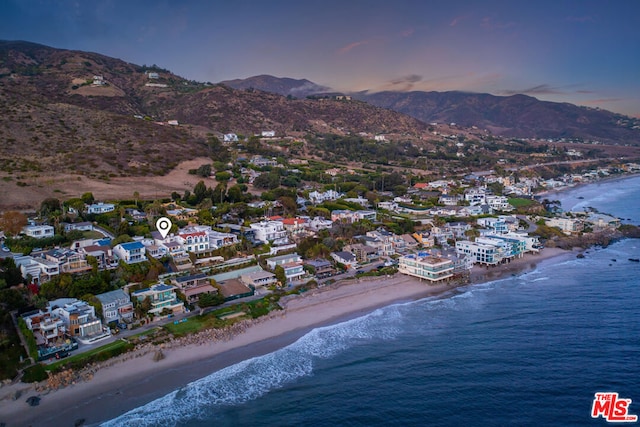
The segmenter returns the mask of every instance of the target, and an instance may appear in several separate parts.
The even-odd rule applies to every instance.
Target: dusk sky
[[[213,82],[262,74],[305,79],[340,90],[456,90],[504,95],[522,93],[546,100],[576,103],[640,117],[640,0],[599,1],[490,1],[371,0],[224,1],[100,0],[95,2],[62,0],[40,1],[2,0],[0,8],[0,39],[30,41],[60,48],[93,51],[138,64],[156,64],[188,79]]]

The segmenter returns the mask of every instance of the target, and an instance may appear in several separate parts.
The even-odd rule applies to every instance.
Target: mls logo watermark
[[[616,392],[599,392],[595,394],[592,407],[591,418],[597,418],[602,417],[608,422],[638,422],[638,415],[633,415],[628,413],[630,404],[632,403],[632,399],[619,398],[618,393]]]

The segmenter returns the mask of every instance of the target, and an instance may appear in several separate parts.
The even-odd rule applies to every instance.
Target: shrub
[[[24,374],[22,378],[22,382],[28,383],[39,382],[47,379],[48,375],[42,364],[36,364],[24,370]]]

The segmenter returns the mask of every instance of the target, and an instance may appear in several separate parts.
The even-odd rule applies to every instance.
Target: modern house
[[[58,263],[48,260],[44,258],[28,256],[18,256],[14,257],[15,264],[20,270],[24,279],[31,277],[32,282],[36,284],[41,284],[49,281],[52,277],[60,274],[60,268]]]
[[[90,214],[101,214],[105,213],[112,212],[115,210],[115,205],[110,203],[102,203],[92,204],[87,207],[87,213]]]
[[[91,231],[95,228],[93,228],[93,224],[91,222],[85,221],[86,222],[70,223],[64,223],[64,228],[65,232],[68,232],[76,230],[79,231]]]
[[[460,255],[466,255],[470,257],[473,263],[488,265],[496,265],[502,261],[502,257],[500,249],[493,245],[482,243],[467,241],[456,241],[456,252]]]
[[[40,310],[22,316],[28,329],[32,331],[35,339],[38,346],[46,346],[56,341],[64,339],[66,332],[66,328],[63,320],[49,312],[44,312]]]
[[[217,294],[219,290],[212,286],[210,280],[206,274],[197,274],[195,275],[179,276],[172,279],[172,283],[179,287],[185,295],[189,303],[196,303],[202,294]]]
[[[131,297],[140,302],[144,301],[148,297],[151,303],[151,307],[147,313],[158,315],[165,309],[169,310],[174,313],[180,313],[184,312],[184,306],[182,301],[178,300],[175,290],[178,288],[175,286],[157,283],[148,288],[132,292]]]
[[[287,243],[287,233],[284,228],[284,224],[280,221],[260,221],[262,222],[250,224],[250,226],[254,231],[256,240],[266,243],[272,242],[277,244],[282,242]]]
[[[129,323],[133,320],[134,308],[129,296],[122,289],[116,290],[96,295],[96,298],[102,303],[102,313],[104,322],[108,324],[112,322],[123,323]]]
[[[145,252],[146,250],[144,245],[140,242],[130,242],[116,245],[113,249],[113,253],[121,260],[128,264],[130,264],[145,261],[146,259]]]
[[[98,337],[104,335],[104,331],[101,320],[96,316],[94,307],[83,301],[72,298],[63,298],[56,300],[48,302],[47,311],[63,320],[69,336],[75,337],[83,341]]]
[[[400,273],[426,280],[433,283],[442,281],[453,277],[454,269],[454,262],[450,259],[431,256],[424,256],[408,255],[400,258],[399,263],[399,271]]]
[[[250,273],[244,274],[240,276],[240,279],[245,285],[256,288],[262,287],[277,283],[276,275],[271,272],[267,271],[256,271]]]
[[[47,225],[30,225],[23,227],[22,232],[27,236],[35,238],[46,238],[54,236],[54,227]]]
[[[336,221],[344,221],[348,223],[352,223],[362,220],[376,221],[376,211],[366,210],[351,211],[349,210],[335,210],[331,212],[331,220],[335,222]]]
[[[286,264],[293,263],[298,263],[302,262],[301,256],[296,253],[292,253],[294,254],[289,254],[273,257],[266,259],[267,266],[273,270],[276,266],[280,265],[282,266]]]

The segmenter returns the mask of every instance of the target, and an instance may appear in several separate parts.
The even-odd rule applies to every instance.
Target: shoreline
[[[573,256],[577,252],[554,248],[547,248],[537,255],[529,254],[510,263],[491,268],[473,267],[469,283],[461,285],[447,283],[432,285],[415,278],[398,274],[394,276],[361,279],[336,286],[318,289],[283,302],[284,309],[247,323],[239,332],[226,339],[184,345],[184,340],[180,339],[160,345],[165,357],[154,363],[152,351],[128,353],[104,364],[108,366],[98,369],[91,380],[79,382],[68,387],[43,393],[35,392],[35,385],[20,383],[0,388],[0,419],[7,427],[24,426],[72,425],[83,419],[86,425],[93,425],[109,420],[154,400],[209,374],[248,359],[270,353],[291,344],[315,328],[333,325],[368,314],[381,307],[433,297],[445,297],[455,289],[493,281],[532,271],[543,261]],[[36,395],[43,397],[39,406],[31,407],[26,403],[26,398]],[[17,390],[23,391],[18,399],[12,400],[11,396]]]

